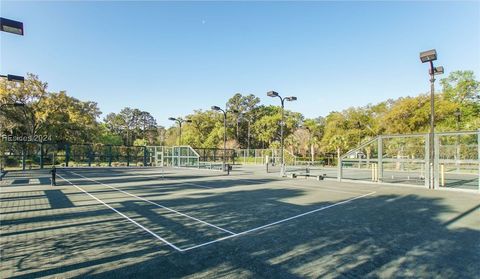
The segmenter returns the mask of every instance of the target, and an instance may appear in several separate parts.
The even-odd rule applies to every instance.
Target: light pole
[[[434,68],[433,61],[437,60],[437,53],[435,49],[430,50],[426,51],[420,53],[420,59],[422,63],[429,63],[430,67],[429,71],[430,79],[430,124],[429,147],[429,165],[430,179],[429,188],[432,189],[435,187],[435,166],[434,162],[435,158],[434,149],[434,132],[435,126],[434,93],[434,89],[435,75],[443,74],[445,69],[441,66]]]
[[[212,106],[211,109],[215,111],[221,111],[223,114],[224,125],[223,146],[223,165],[222,167],[223,171],[226,171],[225,165],[226,167],[226,127],[227,115],[227,111],[226,109],[224,110],[217,106]],[[237,110],[233,110],[230,112],[237,113],[239,112]]]
[[[221,111],[223,114],[224,131],[223,140],[223,157],[222,170],[225,171],[226,157],[226,122],[227,114],[226,110],[224,110],[217,106],[212,106],[211,109],[215,111]]]
[[[179,127],[179,145],[181,146],[183,144],[182,141],[182,123],[191,123],[192,121],[188,119],[185,119],[185,120],[179,117],[178,118],[170,117],[169,116],[168,120],[174,121],[178,123]]]
[[[281,176],[285,176],[284,151],[284,137],[283,139],[284,127],[285,123],[284,122],[284,102],[285,100],[290,101],[296,101],[297,97],[293,96],[285,97],[282,98],[277,92],[273,91],[269,91],[268,93],[267,91],[267,96],[272,97],[278,97],[281,101],[281,129],[281,148],[280,152],[281,164],[281,170],[280,174]]]

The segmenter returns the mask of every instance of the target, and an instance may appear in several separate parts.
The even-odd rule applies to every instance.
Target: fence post
[[[26,151],[25,144],[23,144],[22,149],[22,170],[25,171],[26,169],[26,153],[25,155]]]
[[[378,139],[378,161],[377,178],[378,182],[384,181],[383,180],[383,140],[382,136],[379,136]]]
[[[111,167],[112,163],[112,147],[113,146],[109,145],[107,151],[108,149],[107,153],[108,151],[108,166]]]
[[[143,164],[144,168],[147,164],[147,147],[145,146],[142,148],[144,149]]]
[[[90,167],[93,160],[92,161],[93,157],[92,159],[93,151],[93,146],[89,145],[88,146],[88,166]]]
[[[439,164],[440,158],[439,154],[440,148],[439,149],[440,143],[440,136],[437,134],[435,134],[434,139],[434,154],[435,156],[433,164],[434,179],[433,182],[433,189],[438,189],[439,187]]]
[[[68,167],[69,165],[70,156],[70,152],[69,143],[66,143],[65,146],[65,166]]]
[[[477,138],[477,149],[478,155],[477,159],[478,163],[478,180],[479,186],[478,184],[478,189],[480,192],[480,129],[478,129]]]
[[[131,147],[127,146],[127,166],[129,166],[130,162],[130,148]]]
[[[337,180],[341,182],[341,181],[343,177],[343,162],[342,157],[341,155],[337,157]]]
[[[44,157],[43,150],[43,142],[40,142],[40,159],[39,157],[40,161],[39,159],[40,165],[40,169],[43,169],[44,168],[43,157]]]
[[[429,150],[430,143],[430,139],[429,135],[425,135],[425,155],[424,162],[425,160],[424,168],[425,184],[425,188],[429,188],[430,186],[430,148]]]

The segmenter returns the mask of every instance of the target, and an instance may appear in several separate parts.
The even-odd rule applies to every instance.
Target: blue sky
[[[266,91],[275,90],[284,95],[296,95],[299,101],[287,105],[289,109],[301,112],[307,117],[325,116],[331,111],[429,91],[427,65],[421,64],[418,57],[420,51],[436,48],[439,54],[438,65],[443,65],[448,73],[455,70],[474,70],[478,79],[480,75],[480,2],[229,2],[97,2],[35,2],[1,1],[1,16],[25,22],[25,36],[21,37],[1,32],[1,73],[23,75],[27,72],[38,74],[42,80],[47,81],[51,91],[65,90],[71,95],[82,100],[96,101],[104,114],[117,112],[126,105],[151,112],[160,124],[170,126],[167,117],[186,115],[196,109],[207,109],[212,105],[223,105],[234,93],[255,94],[261,98],[263,104],[277,104],[278,100],[266,97]]]

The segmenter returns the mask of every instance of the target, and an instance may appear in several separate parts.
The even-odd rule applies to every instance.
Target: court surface
[[[73,168],[58,170],[57,186],[49,186],[49,173],[33,171],[8,173],[1,183],[1,278],[75,277],[122,278],[146,277],[159,278],[212,278],[219,277],[242,278],[389,278],[393,277],[480,278],[480,194],[468,192],[436,191],[414,187],[388,186],[307,179],[282,179],[275,173],[268,174],[262,169],[235,167],[230,177],[219,171],[170,168]]]

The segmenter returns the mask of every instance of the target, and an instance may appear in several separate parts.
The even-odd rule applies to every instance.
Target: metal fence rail
[[[200,167],[200,156],[192,147],[188,146],[174,146],[170,147],[166,146],[147,146],[146,148],[148,151],[149,156],[148,160],[151,166],[163,166],[186,167]]]
[[[436,133],[434,139],[434,161],[430,163],[429,148],[429,134],[397,135],[381,135],[344,154],[340,159],[337,169],[337,180],[350,180],[367,181],[379,183],[387,183],[417,185],[436,189],[449,188],[475,190],[480,191],[480,131],[463,131],[457,132]]]
[[[280,149],[237,149],[236,152],[238,162],[245,165],[265,165],[267,162],[271,164],[276,164],[281,162],[280,157],[280,153],[281,155]],[[285,163],[288,165],[297,165],[297,156],[296,156],[286,149],[284,149]]]
[[[59,166],[76,166],[144,166],[148,164],[148,149],[144,146],[121,146],[97,144],[81,144],[59,143],[33,142],[4,142],[0,143],[0,151],[1,157],[0,162],[0,168],[8,170],[42,169],[46,167]]]

